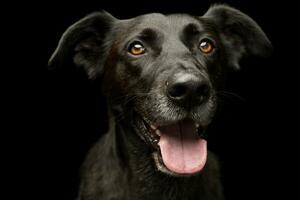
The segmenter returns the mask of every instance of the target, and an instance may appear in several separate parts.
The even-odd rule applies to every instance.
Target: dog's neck
[[[132,117],[125,117],[119,120],[111,116],[110,129],[115,129],[109,133],[114,135],[116,144],[113,144],[117,150],[119,161],[123,169],[125,178],[123,179],[127,181],[129,199],[141,199],[152,200],[165,199],[163,200],[172,199],[174,200],[179,199],[183,199],[220,200],[222,192],[219,183],[215,183],[218,178],[218,169],[214,166],[217,166],[215,159],[209,154],[207,165],[200,174],[192,177],[174,177],[157,170],[154,161],[151,148],[140,138],[137,127],[138,119]]]

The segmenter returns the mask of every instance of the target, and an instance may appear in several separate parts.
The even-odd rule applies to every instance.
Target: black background
[[[4,42],[9,42],[8,53],[9,72],[1,74],[7,79],[7,96],[12,97],[5,106],[8,110],[6,117],[10,122],[6,132],[10,142],[3,146],[8,160],[8,167],[13,171],[5,173],[10,177],[5,184],[13,187],[13,191],[9,193],[12,198],[16,195],[39,199],[61,199],[68,200],[75,199],[77,193],[79,168],[87,151],[106,129],[105,107],[101,96],[99,83],[88,80],[82,72],[74,69],[48,71],[47,62],[55,48],[60,37],[67,27],[87,14],[102,9],[121,19],[151,12],[174,13],[188,13],[194,15],[203,15],[214,1],[187,0],[181,1],[100,1],[91,1],[71,2],[45,1],[38,3],[15,3],[6,10],[4,32],[14,39],[3,38]],[[298,14],[292,3],[287,1],[277,2],[257,0],[248,1],[229,0],[231,1],[221,1],[241,10],[253,18],[263,29],[273,44],[274,52],[270,58],[262,59],[252,57],[242,60],[240,71],[230,74],[227,91],[232,93],[222,97],[223,105],[209,136],[209,148],[217,154],[221,162],[224,187],[227,199],[232,200],[274,198],[291,199],[293,188],[291,180],[296,179],[295,166],[297,159],[292,152],[296,152],[297,119],[296,97],[298,90],[297,63],[292,61],[297,57],[296,21]]]

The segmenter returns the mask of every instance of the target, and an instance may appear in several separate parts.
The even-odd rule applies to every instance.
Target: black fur
[[[110,200],[114,199],[125,200],[173,200],[180,199],[219,200],[223,199],[222,189],[217,160],[209,151],[207,164],[198,175],[183,177],[158,169],[151,154],[156,150],[152,145],[152,141],[142,120],[153,123],[166,124],[189,117],[205,126],[209,125],[214,115],[216,108],[216,93],[227,70],[231,68],[239,69],[239,60],[245,55],[268,55],[271,50],[271,45],[268,39],[261,29],[251,18],[237,10],[225,5],[216,5],[211,7],[204,16],[198,17],[180,14],[166,16],[161,14],[149,14],[126,20],[119,20],[105,12],[100,12],[89,15],[71,26],[63,35],[56,50],[49,61],[49,66],[63,66],[72,63],[85,69],[90,78],[101,78],[103,92],[107,98],[109,114],[109,130],[92,149],[88,155],[82,169],[82,178],[78,200]],[[204,80],[210,89],[207,101],[201,105],[187,109],[172,102],[167,98],[163,87],[166,82],[181,73],[192,74],[200,80]],[[145,45],[147,52],[141,56],[133,56],[128,54],[128,47],[132,42],[139,40]],[[209,38],[215,46],[215,50],[212,54],[206,55],[200,53],[198,45],[201,38]]]

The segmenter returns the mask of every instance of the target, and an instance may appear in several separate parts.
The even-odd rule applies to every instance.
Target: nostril
[[[186,95],[188,89],[186,85],[181,83],[176,83],[178,84],[175,84],[168,88],[168,93],[170,97],[175,98],[180,98],[184,96],[185,96],[185,93]]]
[[[197,96],[201,101],[204,100],[205,97],[209,96],[210,89],[208,85],[206,84],[203,84],[199,85],[196,89],[196,94]]]
[[[198,86],[196,90],[196,92],[198,95],[202,95],[206,96],[207,95],[209,91],[209,87],[205,84],[201,84],[203,85]]]

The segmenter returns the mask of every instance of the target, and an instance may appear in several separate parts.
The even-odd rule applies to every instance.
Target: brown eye
[[[145,53],[145,47],[139,42],[132,42],[134,43],[130,44],[128,51],[133,55],[141,55]]]
[[[214,49],[214,47],[213,43],[209,40],[208,39],[204,39],[200,42],[199,47],[200,51],[203,53],[207,54],[211,53]]]

